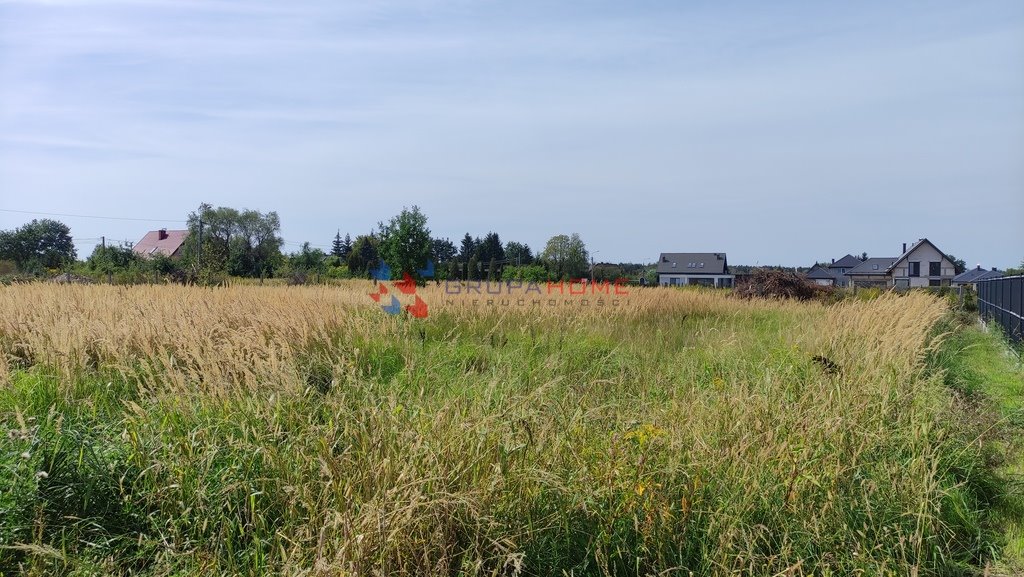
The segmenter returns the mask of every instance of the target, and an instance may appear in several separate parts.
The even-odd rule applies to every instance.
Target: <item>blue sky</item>
[[[972,265],[1011,267],[1024,259],[1024,3],[1016,1],[941,2],[616,2],[452,1],[0,0],[0,209],[56,213],[182,220],[201,203],[279,212],[289,252],[304,240],[327,247],[335,232],[363,233],[413,203],[425,210],[434,234],[458,240],[465,232],[481,236],[491,230],[539,249],[552,234],[579,232],[599,261],[654,261],[661,251],[727,251],[731,263],[805,265],[851,252],[894,257],[903,244],[924,236]],[[146,230],[176,224],[64,217],[76,239],[138,239]],[[16,228],[34,215],[0,211],[0,229]],[[87,256],[95,242],[81,240],[80,256]]]

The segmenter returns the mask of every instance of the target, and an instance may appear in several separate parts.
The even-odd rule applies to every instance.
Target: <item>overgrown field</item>
[[[944,302],[920,293],[829,305],[739,300],[711,292],[634,288],[615,305],[560,298],[556,306],[502,305],[420,289],[431,310],[428,319],[386,315],[367,295],[370,283],[354,281],[345,287],[97,287],[24,285],[0,288],[0,573],[40,575],[478,575],[734,575],[949,575],[983,567],[1001,542],[992,512],[1005,495],[988,437],[999,427],[944,378],[941,364],[948,314]]]

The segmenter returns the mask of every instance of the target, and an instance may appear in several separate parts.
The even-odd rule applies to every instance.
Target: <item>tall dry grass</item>
[[[9,381],[0,400],[11,435],[6,451],[18,456],[10,520],[0,523],[0,539],[42,549],[11,549],[6,560],[28,570],[148,571],[154,574],[604,574],[936,574],[962,571],[983,561],[991,541],[984,507],[998,493],[989,482],[975,424],[965,420],[925,361],[929,348],[941,345],[934,327],[945,311],[942,302],[921,293],[832,306],[736,300],[714,292],[634,288],[617,306],[559,302],[553,305],[486,303],[487,296],[444,294],[443,286],[420,289],[432,312],[424,321],[386,315],[369,299],[367,282],[337,288],[13,287],[0,290],[0,345]],[[96,459],[73,459],[75,449]]]

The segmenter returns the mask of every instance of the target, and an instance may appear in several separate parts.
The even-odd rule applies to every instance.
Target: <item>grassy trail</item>
[[[1006,501],[999,509],[1004,539],[1000,552],[988,568],[991,575],[1024,575],[1024,364],[1020,345],[1008,345],[997,329],[976,324],[964,325],[949,338],[944,346],[941,362],[946,372],[946,384],[970,398],[983,397],[986,406],[998,414],[1001,435],[996,442],[996,454],[1000,458],[999,473],[1013,489]]]

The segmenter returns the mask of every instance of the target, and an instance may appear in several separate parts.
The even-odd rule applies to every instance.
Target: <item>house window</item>
[[[920,277],[920,262],[909,262],[909,277]]]
[[[940,279],[929,279],[929,286],[932,287],[937,287],[941,286],[941,282]]]
[[[676,268],[676,262],[672,262],[671,264],[672,268]]]
[[[873,264],[872,266],[873,270],[878,270],[879,267],[878,264]]]
[[[929,262],[929,276],[941,276],[941,262]]]
[[[699,264],[699,268],[704,268],[704,263],[702,262],[700,263]]]

